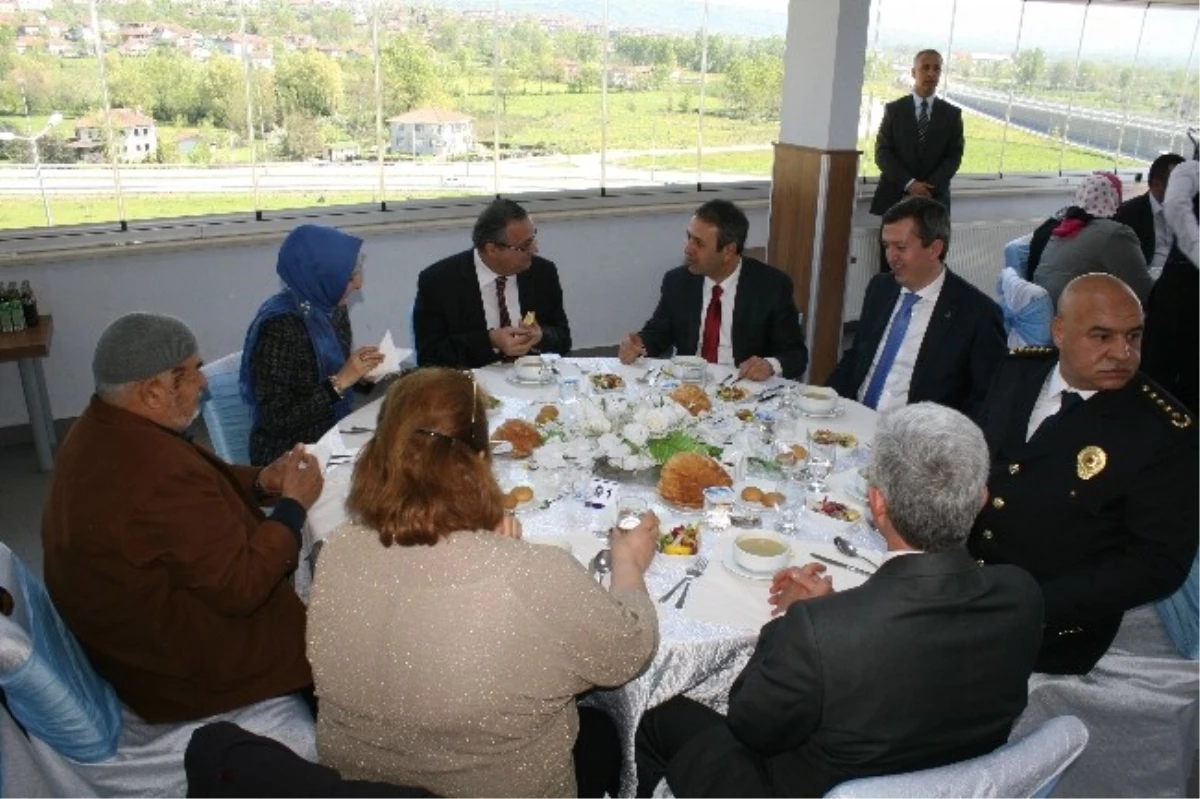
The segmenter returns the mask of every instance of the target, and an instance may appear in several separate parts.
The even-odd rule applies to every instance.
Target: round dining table
[[[664,596],[702,556],[709,564],[692,582],[686,600],[677,608],[680,592],[657,604],[661,641],[654,658],[641,675],[618,689],[593,691],[584,701],[604,708],[618,724],[626,754],[622,776],[622,795],[632,796],[635,788],[634,734],[643,712],[681,693],[725,712],[729,688],[751,655],[760,628],[772,618],[768,599],[770,575],[747,574],[732,561],[732,540],[746,529],[711,525],[706,514],[684,511],[664,501],[643,473],[623,473],[598,460],[592,473],[575,460],[562,470],[500,455],[493,457],[493,471],[502,489],[529,484],[536,498],[517,511],[526,540],[567,547],[584,569],[606,545],[607,532],[616,517],[612,501],[603,509],[586,504],[591,479],[613,479],[622,497],[640,497],[658,515],[662,531],[682,523],[701,523],[699,554],[693,557],[656,555],[644,578],[654,600]],[[863,518],[851,524],[795,507],[761,511],[759,529],[775,530],[780,514],[789,514],[792,565],[803,565],[821,556],[845,565],[826,565],[836,591],[860,585],[886,549],[882,537],[868,523],[856,472],[869,462],[877,412],[856,402],[842,398],[834,417],[808,417],[796,411],[787,433],[803,446],[806,429],[828,429],[856,437],[855,447],[840,447],[827,483],[828,497],[858,510]],[[592,374],[618,374],[625,384],[617,392],[633,405],[672,386],[667,362],[645,359],[627,366],[612,358],[576,359],[554,360],[554,374],[541,385],[519,382],[512,364],[495,364],[473,371],[478,384],[501,402],[489,414],[490,430],[512,417],[531,421],[545,405],[562,406],[559,383],[578,381],[582,401],[597,401],[614,393],[593,388]],[[373,435],[380,400],[352,412],[310,449],[322,464],[326,480],[321,496],[309,512],[304,535],[306,561],[312,566],[320,545],[347,520],[345,505],[355,454]],[[754,411],[756,421],[779,414],[779,388],[795,384],[777,377],[761,383],[738,382],[751,392],[736,406]],[[752,469],[744,482],[798,496],[781,473]],[[733,368],[709,364],[706,389],[717,413],[733,410],[716,397],[716,387],[730,379]],[[850,559],[833,545],[835,535],[854,543],[864,558]],[[296,589],[306,601],[311,584],[311,568],[297,571]]]

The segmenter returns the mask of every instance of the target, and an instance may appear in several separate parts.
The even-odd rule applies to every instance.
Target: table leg
[[[54,419],[44,376],[41,359],[34,359],[34,371],[44,416],[49,444],[52,452],[57,449],[57,438]]]
[[[38,358],[20,358],[18,364],[36,453],[40,469],[44,472],[52,471],[53,465],[52,442],[49,425],[50,421],[49,404],[43,405],[43,388],[39,388],[39,378],[41,378],[41,368]]]

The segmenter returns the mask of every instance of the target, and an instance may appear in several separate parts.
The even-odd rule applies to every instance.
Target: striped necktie
[[[929,122],[929,105],[927,99],[922,99],[920,106],[917,123],[918,141],[920,146],[924,146]]]

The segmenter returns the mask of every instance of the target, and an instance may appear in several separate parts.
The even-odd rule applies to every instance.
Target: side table
[[[53,451],[57,445],[53,418],[41,363],[41,359],[49,355],[53,329],[51,315],[40,316],[38,325],[18,333],[7,333],[0,335],[0,362],[16,361],[20,375],[35,448],[40,469],[46,473],[53,468]]]

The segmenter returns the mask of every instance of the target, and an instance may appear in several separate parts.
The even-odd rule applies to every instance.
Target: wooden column
[[[859,151],[830,151],[783,143],[776,143],[770,207],[767,255],[768,262],[786,272],[793,279],[796,305],[805,314],[805,325],[812,335],[807,343],[810,355],[809,381],[822,384],[834,367],[840,355],[845,279],[849,258],[849,242],[853,212]],[[815,298],[812,294],[812,269],[818,270]],[[821,172],[827,161],[824,181]]]

